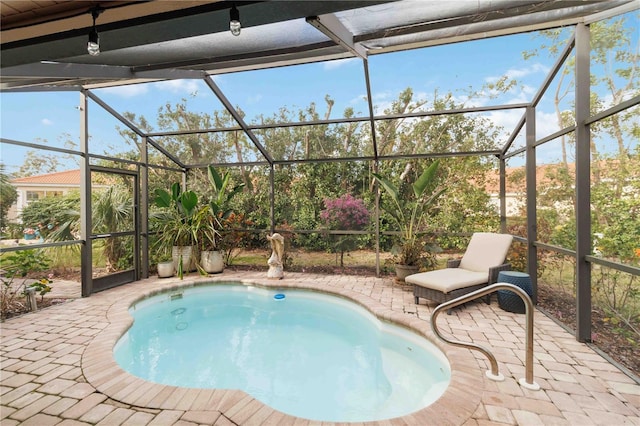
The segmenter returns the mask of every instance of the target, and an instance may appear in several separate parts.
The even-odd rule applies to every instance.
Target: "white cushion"
[[[479,272],[471,271],[459,268],[447,268],[443,269],[414,274],[410,275],[405,278],[405,282],[416,285],[440,291],[446,294],[454,290],[474,285],[488,283],[488,272]]]
[[[464,255],[460,263],[459,268],[477,272],[482,272],[488,274],[489,268],[503,264],[512,241],[513,237],[508,234],[486,233],[474,233],[471,239]]]

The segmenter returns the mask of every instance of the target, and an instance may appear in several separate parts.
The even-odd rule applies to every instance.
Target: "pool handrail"
[[[533,380],[533,303],[529,295],[521,288],[509,283],[496,283],[438,305],[434,310],[431,316],[431,327],[434,333],[438,338],[447,343],[453,345],[479,351],[487,357],[492,368],[486,372],[487,377],[493,380],[500,381],[504,380],[504,376],[499,371],[498,364],[494,355],[487,349],[479,345],[472,343],[448,339],[442,335],[436,324],[436,319],[441,312],[502,289],[511,291],[515,293],[524,301],[526,318],[525,377],[519,380],[519,384],[524,387],[531,390],[539,390],[540,386]]]

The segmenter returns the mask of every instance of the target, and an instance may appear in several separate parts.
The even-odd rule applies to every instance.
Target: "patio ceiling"
[[[229,33],[229,11],[234,3],[227,1],[31,1],[0,1],[1,29],[0,61],[1,65],[0,86],[1,90],[57,90],[99,87],[137,82],[184,78],[202,78],[207,75],[351,57],[366,57],[388,52],[516,33],[586,22],[636,8],[634,0],[556,1],[507,0],[481,1],[404,0],[398,1],[258,1],[236,2],[243,31],[238,38]],[[92,25],[91,10],[96,7],[103,9],[96,22],[100,38],[100,56],[90,56],[86,49],[87,37]]]

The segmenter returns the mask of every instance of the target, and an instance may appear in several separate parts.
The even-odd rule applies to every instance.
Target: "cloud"
[[[374,101],[384,101],[394,97],[394,94],[390,91],[386,90],[388,91],[384,91],[373,93],[372,97]]]
[[[357,105],[361,103],[366,103],[367,101],[367,97],[366,93],[363,93],[353,98],[348,101],[348,105]]]
[[[486,77],[485,81],[489,83],[494,83],[504,76],[505,76],[509,79],[520,79],[529,75],[539,73],[547,74],[550,70],[550,68],[540,63],[535,63],[530,66],[522,68],[512,68],[507,70],[503,75]]]
[[[109,94],[123,98],[132,98],[141,95],[147,94],[151,88],[161,91],[169,92],[176,94],[187,96],[197,92],[201,88],[196,80],[171,80],[169,81],[164,81],[147,84],[136,84],[100,89]],[[206,95],[206,90],[202,93]]]
[[[527,87],[523,87],[519,92],[512,91],[509,93],[513,96],[506,100],[505,104],[510,105],[508,104],[528,103],[533,99],[533,95]]]
[[[263,99],[263,95],[261,94],[257,93],[253,95],[248,97],[246,101],[249,104],[258,104]]]
[[[124,98],[131,98],[140,95],[148,93],[148,86],[144,84],[133,84],[129,85],[100,89],[105,93]]]
[[[154,83],[153,85],[160,90],[170,92],[176,94],[181,94],[188,95],[194,93],[198,91],[200,87],[197,81],[193,80],[171,80]]]
[[[524,84],[522,88],[523,93],[528,95],[532,95],[532,96],[538,92],[538,88],[528,85]]]
[[[524,109],[515,109],[513,110],[500,110],[487,113],[487,117],[496,127],[499,126],[503,128],[500,138],[499,146],[511,136],[517,124],[524,114]],[[538,111],[536,115],[536,139],[540,139],[560,130],[556,118],[555,113],[550,113]],[[520,148],[525,146],[526,124],[518,134],[511,147],[510,151]],[[540,151],[550,152],[554,150],[553,148],[556,144],[553,142],[544,145],[545,148]],[[549,156],[545,153],[545,158]]]
[[[614,99],[613,95],[608,92],[600,96],[600,99],[602,103],[601,109],[607,109],[612,107],[626,100],[633,98],[636,94],[633,89],[628,89],[618,94],[621,98]]]
[[[327,61],[323,64],[323,69],[327,71],[331,71],[341,67],[346,66],[355,62],[360,62],[358,58],[349,58],[345,59],[342,59]]]
[[[504,128],[506,135],[510,135],[517,124],[522,117],[523,113],[522,109],[513,110],[502,110],[492,111],[488,113],[488,117],[492,123],[493,122],[495,126],[499,126]]]
[[[558,124],[558,119],[555,112],[548,113],[543,111],[537,110],[536,113],[536,138],[540,139],[541,138],[547,136],[556,132],[560,130],[560,126]]]
[[[372,93],[372,101],[374,109],[374,115],[380,115],[384,114],[385,109],[389,109],[392,107],[392,103],[394,99],[394,95],[389,91],[381,91],[383,92]]]
[[[46,126],[49,126],[54,124],[52,120],[45,118],[41,120],[41,123]]]

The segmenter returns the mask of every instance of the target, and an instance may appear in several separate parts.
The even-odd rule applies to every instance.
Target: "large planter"
[[[188,272],[192,270],[192,260],[193,246],[172,246],[172,254],[173,264],[176,272],[179,268],[180,256],[182,256],[182,270],[184,273]]]
[[[405,265],[397,264],[395,265],[396,275],[396,280],[400,282],[404,282],[406,277],[419,271],[419,266],[417,265]]]
[[[158,263],[157,267],[158,275],[159,278],[165,278],[172,277],[174,274],[175,270],[173,261],[164,261],[166,262],[162,262]]]
[[[202,251],[201,254],[200,265],[205,272],[210,273],[219,273],[223,272],[224,268],[224,261],[221,251]]]

